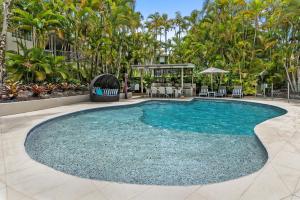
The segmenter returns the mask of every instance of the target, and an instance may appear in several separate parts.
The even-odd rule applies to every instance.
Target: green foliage
[[[12,51],[8,51],[6,55],[7,62],[8,79],[15,81],[23,81],[26,83],[32,83],[48,81],[53,81],[54,79],[59,80],[67,80],[69,76],[67,66],[64,62],[64,57],[58,56],[54,56],[45,52],[43,49],[38,48],[34,48],[28,49],[24,46],[20,45],[22,48],[22,55]]]
[[[0,0],[0,6],[1,4],[0,9],[0,30],[2,30],[3,18],[3,6],[2,6],[3,4],[3,0]]]
[[[149,74],[146,74],[144,75],[144,79],[143,80],[146,87],[146,88],[150,88],[155,79],[154,79],[153,75],[152,77],[151,74],[147,73]]]
[[[300,1],[294,0],[279,1],[275,0],[266,1],[260,0],[253,0],[249,1],[241,0],[236,1],[226,0],[207,1],[202,13],[205,13],[200,20],[188,28],[185,38],[175,38],[172,47],[171,63],[186,62],[194,63],[197,67],[196,71],[200,71],[208,67],[216,67],[225,69],[230,71],[228,83],[236,85],[243,85],[247,94],[253,94],[256,81],[272,82],[279,86],[285,84],[283,80],[288,80],[295,91],[300,91],[299,86],[297,89],[297,83],[300,79],[298,74],[300,66],[299,60],[300,56],[300,45],[299,41],[300,21],[299,13],[300,7]],[[263,71],[267,71],[267,75],[264,80],[260,80],[256,77]]]
[[[293,91],[300,91],[299,83],[300,53],[299,37],[300,25],[300,0],[287,0],[283,1],[275,0],[224,0],[206,1],[205,5],[201,11],[194,10],[190,16],[182,16],[178,11],[173,19],[169,18],[167,14],[154,13],[143,21],[143,17],[133,9],[135,0],[127,0],[73,1],[55,0],[50,1],[36,0],[15,0],[12,9],[10,24],[10,31],[33,32],[33,48],[27,49],[20,39],[17,44],[20,51],[7,53],[7,62],[9,78],[29,83],[34,82],[88,82],[95,76],[102,73],[112,73],[118,77],[123,77],[122,73],[128,72],[131,64],[155,64],[160,56],[168,53],[168,63],[192,63],[197,66],[194,76],[198,84],[209,84],[210,78],[199,74],[200,71],[208,67],[216,67],[231,71],[228,75],[222,77],[218,83],[229,86],[238,85],[243,85],[246,94],[253,94],[255,85],[261,82],[273,83],[279,87],[289,82]],[[62,50],[72,50],[71,62],[66,63],[64,57],[54,56],[43,51],[46,47],[53,51],[54,41],[59,41],[62,46]],[[175,31],[173,39],[168,37],[168,31]],[[266,75],[261,80],[259,73],[266,71]],[[131,75],[136,78],[137,74],[133,71]],[[145,77],[146,84],[152,82]],[[167,77],[173,82],[175,78]]]

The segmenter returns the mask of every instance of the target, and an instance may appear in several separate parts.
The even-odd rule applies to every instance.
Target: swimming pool
[[[190,102],[151,101],[135,105],[91,110],[75,113],[50,120],[36,127],[28,134],[25,144],[26,152],[35,160],[62,172],[85,178],[136,184],[175,185],[191,185],[221,182],[250,174],[260,169],[265,163],[267,159],[267,152],[254,133],[254,126],[268,119],[287,113],[283,109],[265,105],[232,101],[195,100]]]

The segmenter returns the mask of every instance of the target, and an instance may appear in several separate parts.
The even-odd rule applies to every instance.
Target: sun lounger
[[[199,93],[199,96],[206,96],[207,98],[208,94],[208,86],[201,86],[201,89]]]

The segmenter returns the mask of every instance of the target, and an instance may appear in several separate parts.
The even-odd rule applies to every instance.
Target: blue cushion
[[[103,96],[103,92],[101,88],[97,88],[96,90],[96,94],[99,96]]]

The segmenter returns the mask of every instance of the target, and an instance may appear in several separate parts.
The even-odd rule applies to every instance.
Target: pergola
[[[158,64],[140,65],[134,65],[130,66],[134,69],[138,69],[140,71],[141,77],[141,81],[140,79],[141,85],[141,90],[143,94],[143,74],[144,70],[152,70],[152,75],[154,72],[154,70],[161,69],[176,69],[181,70],[181,87],[183,90],[184,79],[183,81],[184,75],[184,69],[194,69],[195,67],[195,65],[189,63],[185,64]],[[192,77],[192,81],[193,83],[193,79]]]

